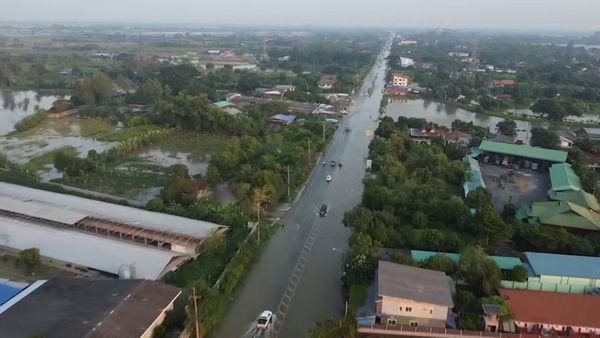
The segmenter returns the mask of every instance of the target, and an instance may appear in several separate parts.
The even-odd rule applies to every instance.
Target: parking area
[[[483,178],[488,189],[491,193],[493,202],[495,207],[498,212],[502,212],[504,206],[510,199],[518,207],[528,205],[536,201],[545,200],[547,192],[550,188],[550,182],[548,173],[546,172],[523,169],[516,170],[498,165],[486,163],[480,163]]]

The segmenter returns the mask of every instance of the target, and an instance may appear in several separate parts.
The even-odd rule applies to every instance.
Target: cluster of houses
[[[547,336],[580,336],[591,337],[600,334],[600,317],[597,313],[600,303],[600,257],[589,257],[527,252],[518,257],[489,256],[504,272],[522,266],[527,269],[529,276],[526,282],[503,281],[499,293],[510,310],[508,316],[500,304],[482,304],[480,311],[480,322],[484,328],[484,332],[457,330],[457,323],[461,315],[457,310],[455,281],[443,272],[379,260],[375,280],[368,288],[366,304],[357,310],[358,331],[363,337],[394,336],[414,337],[416,332],[425,333],[427,337],[488,336],[500,337],[504,334],[518,332],[522,337]],[[460,262],[460,254],[412,250],[410,254],[415,261],[422,262],[437,254],[446,255],[456,263]]]

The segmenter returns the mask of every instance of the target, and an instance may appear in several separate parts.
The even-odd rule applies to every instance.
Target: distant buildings
[[[178,288],[157,282],[145,280],[122,280],[71,278],[56,278],[47,280],[41,280],[31,284],[0,306],[0,337],[28,337],[69,338],[83,337],[96,338],[106,337],[125,338],[149,338],[153,336],[154,329],[164,321],[167,312],[172,309],[181,292]]]
[[[271,123],[275,125],[279,125],[286,126],[291,124],[295,122],[296,121],[296,117],[295,115],[281,114],[276,114],[271,117]]]
[[[580,138],[586,138],[592,141],[600,141],[600,128],[583,127],[583,128],[578,129],[576,132],[577,137]]]
[[[415,63],[413,59],[405,57],[400,57],[399,60],[399,64],[401,68],[405,68],[414,67]]]
[[[447,133],[443,130],[432,127],[430,128],[426,128],[422,129],[416,128],[410,128],[409,133],[411,138],[418,142],[423,142],[430,143],[432,139],[439,137],[443,137]]]
[[[468,57],[471,55],[467,52],[449,52],[448,55],[450,57]]]
[[[540,334],[550,336],[554,335],[575,336],[583,334],[600,334],[600,317],[597,312],[600,307],[600,296],[562,293],[505,289],[501,289],[500,294],[507,302],[514,315],[514,322],[521,332]]]
[[[337,80],[335,75],[323,75],[320,79],[318,83],[318,87],[321,89],[326,90],[332,89]]]
[[[418,41],[416,40],[402,40],[397,44],[403,46],[413,45],[417,45],[418,43]]]
[[[514,80],[506,79],[504,80],[494,80],[490,83],[490,87],[501,87],[512,86],[516,85],[516,81]]]
[[[386,93],[391,96],[404,96],[408,94],[409,92],[408,88],[403,86],[388,86],[386,89]]]
[[[230,115],[235,116],[236,116],[243,112],[240,110],[236,104],[230,101],[219,101],[213,103],[214,106],[221,111],[222,111]]]
[[[409,78],[408,76],[401,74],[395,73],[394,75],[393,73],[392,84],[393,86],[406,87],[408,86]]]

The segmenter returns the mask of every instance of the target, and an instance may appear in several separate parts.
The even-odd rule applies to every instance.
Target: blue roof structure
[[[451,259],[458,264],[460,260],[461,255],[457,253],[436,252],[432,251],[411,250],[411,256],[415,261],[420,262],[425,262],[431,257],[437,254],[442,254],[447,256]],[[516,257],[496,256],[489,256],[498,266],[501,270],[510,270],[519,265],[523,265],[520,259]]]
[[[463,186],[465,195],[465,197],[471,192],[476,190],[481,187],[482,188],[486,188],[485,182],[484,182],[482,173],[478,161],[474,159],[472,155],[467,156],[462,160],[470,167],[467,171],[469,174],[469,180],[465,181]]]
[[[600,279],[600,257],[591,257],[544,253],[526,252],[525,254],[533,273],[537,276],[544,275],[596,279]]]
[[[291,123],[295,121],[296,120],[296,116],[295,115],[281,114],[276,114],[271,117],[272,120],[277,120],[286,123]]]
[[[0,282],[0,305],[4,304],[6,302],[21,292],[21,289],[4,284]]]

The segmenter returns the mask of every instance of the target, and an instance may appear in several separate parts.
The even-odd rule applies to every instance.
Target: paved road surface
[[[313,172],[301,197],[280,220],[286,225],[273,236],[258,262],[233,300],[232,307],[215,336],[225,338],[248,336],[247,332],[262,310],[272,310],[277,316],[273,335],[287,338],[306,337],[309,329],[315,326],[315,322],[338,317],[344,313],[345,305],[341,292],[342,288],[341,280],[344,255],[347,249],[350,231],[343,226],[341,221],[345,212],[360,203],[368,145],[377,126],[377,119],[385,78],[385,63],[383,59],[388,54],[388,48],[384,48],[373,68],[366,78],[358,96],[348,115],[340,122],[340,126],[325,154],[326,166],[318,165]],[[323,203],[330,205],[328,217],[319,217],[318,210]],[[332,168],[328,165],[331,160],[343,162],[342,169]],[[324,182],[327,175],[333,175],[332,183]],[[372,95],[368,96],[369,88],[374,85]],[[347,125],[352,130],[348,133],[344,132]]]

